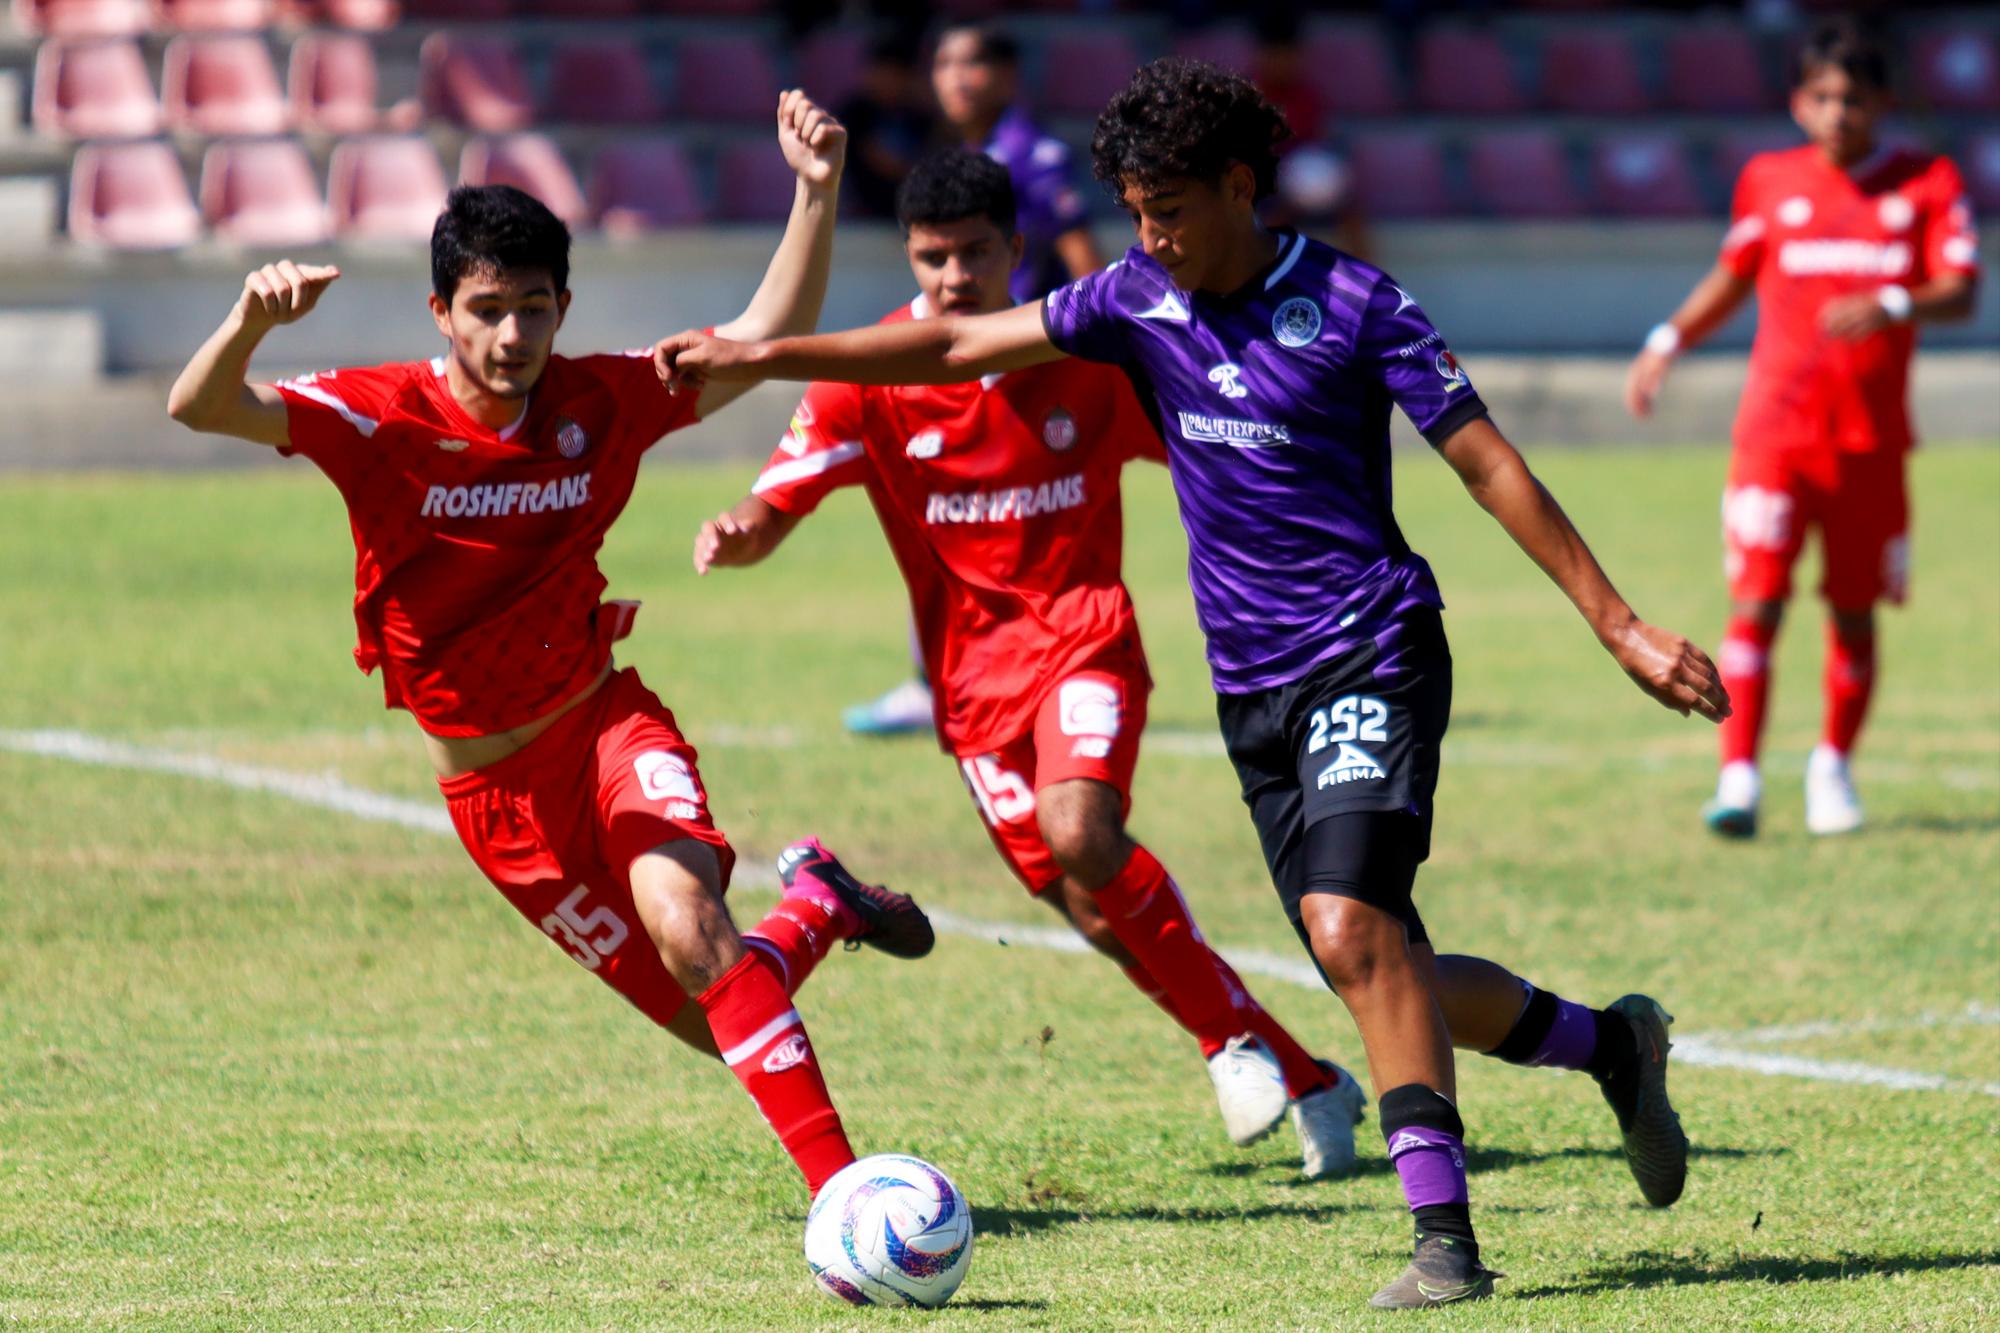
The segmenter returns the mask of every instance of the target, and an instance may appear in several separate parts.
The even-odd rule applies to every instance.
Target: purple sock
[[[1388,1153],[1396,1169],[1409,1207],[1413,1210],[1430,1206],[1452,1204],[1465,1205],[1469,1200],[1463,1142],[1459,1136],[1428,1127],[1409,1126],[1395,1130],[1388,1142]]]
[[[1556,1007],[1555,1020],[1533,1053],[1525,1062],[1529,1066],[1581,1070],[1586,1068],[1596,1048],[1596,1023],[1593,1011],[1586,1006],[1553,995]]]

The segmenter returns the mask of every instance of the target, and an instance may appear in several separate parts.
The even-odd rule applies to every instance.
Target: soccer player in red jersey
[[[740,936],[722,900],[736,855],[711,818],[694,751],[670,713],[629,668],[614,668],[611,645],[629,631],[637,603],[604,601],[598,547],[631,494],[642,453],[661,437],[726,405],[737,391],[668,394],[645,353],[567,358],[551,350],[568,305],[569,232],[541,203],[510,187],[458,188],[433,229],[431,311],[447,350],[432,360],[326,372],[273,383],[246,383],[247,363],[265,335],[310,313],[339,271],[281,261],[249,275],[235,307],[174,383],[168,410],[181,423],[307,456],[340,488],[356,542],[357,664],[382,673],[387,706],[414,714],[458,833],[476,863],[521,914],[656,1023],[730,1066],[814,1191],[854,1158],[791,995],[836,939],[863,940],[903,957],[929,951],[931,926],[908,898],[857,882],[813,840],[788,849],[783,900],[760,925]],[[760,288],[730,329],[768,333],[812,329],[826,288],[845,131],[799,92],[786,93],[778,109],[779,142],[798,180],[787,230]]]
[[[1760,318],[1738,416],[1722,514],[1731,613],[1718,661],[1735,713],[1721,724],[1721,773],[1704,818],[1716,832],[1741,838],[1755,834],[1761,789],[1758,754],[1767,701],[1769,656],[1790,591],[1790,572],[1810,528],[1820,532],[1824,571],[1821,592],[1829,606],[1822,734],[1806,771],[1806,824],[1815,835],[1852,831],[1863,819],[1848,768],[1876,679],[1876,602],[1904,600],[1908,562],[1905,456],[1914,443],[1905,400],[1917,323],[1962,320],[1973,311],[1977,242],[1958,172],[1947,158],[1879,143],[1876,129],[1889,104],[1887,60],[1851,25],[1833,23],[1817,32],[1799,51],[1791,109],[1809,144],[1752,158],[1742,171],[1719,261],[1668,321],[1656,327],[1630,369],[1625,398],[1635,416],[1648,416],[1676,354],[1718,328],[1754,291]]]
[[[702,527],[693,552],[697,571],[760,562],[834,489],[864,485],[908,584],[943,749],[953,754],[1002,860],[1030,891],[1053,908],[1199,1041],[1231,1139],[1247,1145],[1271,1131],[1291,1106],[1308,1178],[1347,1170],[1366,1095],[1334,1064],[1316,1061],[1249,994],[1237,974],[1204,941],[1172,877],[1124,828],[1151,683],[1121,565],[1120,470],[1134,456],[1165,461],[1158,435],[1121,372],[1073,359],[961,385],[895,388],[813,383],[750,496]],[[1007,169],[977,151],[949,148],[920,164],[899,190],[898,214],[919,296],[885,322],[1005,310],[1013,304],[1007,279],[1023,244]]]

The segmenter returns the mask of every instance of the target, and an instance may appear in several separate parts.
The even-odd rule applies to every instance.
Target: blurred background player
[[[1805,825],[1813,834],[1838,834],[1860,828],[1863,816],[1849,766],[1877,678],[1875,604],[1905,599],[1909,563],[1906,453],[1915,444],[1906,403],[1917,324],[1964,320],[1975,306],[1976,237],[1958,170],[1942,156],[1882,143],[1877,131],[1890,105],[1890,70],[1881,46],[1850,22],[1826,24],[1798,49],[1790,110],[1809,143],[1752,157],[1742,170],[1719,261],[1668,320],[1654,329],[1629,372],[1625,398],[1634,416],[1649,415],[1675,357],[1722,325],[1753,291],[1758,299],[1758,326],[1736,423],[1722,513],[1731,610],[1718,662],[1736,712],[1722,724],[1720,780],[1703,816],[1713,830],[1737,838],[1755,834],[1762,786],[1758,758],[1768,699],[1770,654],[1791,591],[1791,569],[1811,529],[1820,533],[1827,618],[1823,724],[1805,773]]]
[[[337,485],[349,511],[357,553],[357,665],[382,672],[386,704],[414,714],[456,830],[475,862],[518,912],[656,1023],[730,1066],[814,1191],[854,1158],[791,995],[837,939],[865,941],[904,957],[930,949],[930,924],[906,897],[860,884],[824,854],[793,879],[779,905],[754,931],[739,936],[723,900],[736,854],[713,822],[692,745],[631,668],[615,669],[611,646],[629,631],[637,603],[606,601],[596,555],[652,443],[729,403],[738,393],[667,394],[644,353],[567,359],[551,350],[568,307],[569,231],[542,203],[508,186],[458,188],[433,228],[431,314],[448,347],[432,360],[336,370],[270,384],[245,382],[249,359],[271,329],[309,314],[339,271],[281,261],[249,275],[235,307],[174,383],[168,410],[182,424],[307,456]],[[730,329],[742,334],[810,331],[825,294],[845,137],[839,124],[795,91],[778,105],[779,142],[797,179],[789,224],[762,284]]]
[[[928,148],[936,128],[930,95],[918,67],[918,38],[909,32],[895,31],[879,35],[870,43],[857,92],[839,107],[839,116],[850,135],[849,160],[844,176],[844,197],[856,214],[874,218],[894,218],[897,187]]]
[[[1105,262],[1091,234],[1087,204],[1076,184],[1069,145],[1039,129],[1021,100],[1019,45],[1009,33],[985,24],[959,24],[941,31],[932,61],[932,88],[948,135],[967,148],[987,154],[1006,167],[1012,182],[1023,246],[1009,283],[1015,302],[1033,301],[1054,287],[1098,269]],[[933,726],[933,699],[919,660],[916,675],[875,700],[847,709],[843,720],[850,731],[890,736]],[[913,654],[921,650],[912,635]]]
[[[1206,944],[1165,867],[1124,831],[1151,682],[1122,568],[1121,470],[1130,457],[1165,461],[1159,438],[1122,373],[1086,362],[1067,360],[964,384],[909,389],[813,384],[749,497],[702,527],[693,553],[697,571],[760,562],[834,489],[865,485],[905,578],[940,714],[940,745],[952,755],[1007,867],[1196,1038],[1207,1062],[1229,1136],[1241,1146],[1259,1140],[1291,1110],[1309,1179],[1348,1170],[1365,1096],[1343,1070],[1317,1062],[1249,994],[1234,970]],[[902,184],[897,209],[919,295],[885,322],[1004,310],[1015,304],[1007,282],[1023,248],[1008,171],[989,157],[958,147],[929,158]]]

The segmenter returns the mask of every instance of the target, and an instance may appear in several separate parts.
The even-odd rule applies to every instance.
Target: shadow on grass
[[[1038,1299],[1006,1299],[988,1298],[984,1299],[959,1299],[951,1301],[951,1308],[955,1310],[1022,1310],[1043,1311],[1047,1309],[1048,1302]]]
[[[1555,1161],[1589,1159],[1623,1163],[1624,1152],[1620,1148],[1575,1146],[1548,1151],[1523,1151],[1504,1148],[1471,1148],[1468,1152],[1468,1171],[1474,1174],[1507,1170]],[[1695,1145],[1690,1148],[1690,1158],[1718,1160],[1746,1159],[1790,1154],[1789,1147],[1753,1148]],[[1282,1163],[1266,1161],[1213,1162],[1199,1169],[1208,1175],[1223,1177],[1253,1177],[1267,1172],[1288,1170]],[[1308,1181],[1295,1176],[1270,1183],[1308,1187],[1337,1184],[1339,1179],[1393,1174],[1393,1166],[1386,1158],[1362,1158],[1349,1174],[1329,1181]]]
[[[1732,1282],[1784,1283],[1811,1282],[2000,1266],[2000,1249],[1926,1255],[1867,1255],[1845,1254],[1825,1258],[1741,1257],[1734,1259],[1703,1259],[1643,1251],[1602,1267],[1573,1282],[1528,1288],[1511,1293],[1513,1299],[1527,1300],[1625,1290]]]
[[[2000,827],[2000,818],[1989,814],[1954,816],[1931,814],[1915,814],[1888,818],[1877,822],[1874,827],[1881,831],[1906,831],[1947,834],[1988,832]]]
[[[1356,1213],[1373,1213],[1381,1211],[1371,1205],[1331,1203],[1267,1204],[1239,1208],[1223,1207],[1082,1207],[1014,1208],[973,1203],[973,1215],[979,1232],[989,1235],[1024,1235],[1062,1226],[1102,1222],[1134,1221],[1200,1225],[1245,1222],[1273,1218],[1326,1223]]]

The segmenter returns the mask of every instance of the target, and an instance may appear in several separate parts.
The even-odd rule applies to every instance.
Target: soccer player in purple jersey
[[[1426,857],[1452,674],[1437,583],[1401,535],[1391,511],[1388,413],[1400,406],[1485,508],[1574,603],[1606,649],[1641,689],[1670,709],[1718,721],[1730,708],[1712,662],[1686,639],[1642,621],[1613,587],[1561,509],[1494,425],[1465,372],[1412,297],[1378,269],[1299,235],[1262,229],[1254,205],[1270,190],[1284,119],[1246,80],[1202,63],[1168,58],[1143,67],[1100,116],[1092,148],[1096,173],[1134,215],[1139,242],[1111,267],[1009,312],[916,321],[814,337],[739,345],[691,332],[663,341],[655,356],[670,386],[712,379],[783,378],[897,384],[953,382],[1073,355],[1120,365],[1152,408],[1168,450],[1226,743],[1288,918],[1358,1025],[1371,1064],[1384,1136],[1417,1226],[1414,1261],[1370,1302],[1386,1309],[1437,1305],[1491,1294],[1470,1220],[1452,1046],[1518,1063],[1589,1071],[1616,1115],[1630,1168],[1648,1204],[1671,1205],[1684,1187],[1688,1144],[1666,1091],[1667,1013],[1653,998],[1628,994],[1601,1011],[1556,996],[1481,958],[1437,954],[1411,898],[1417,867]]]

